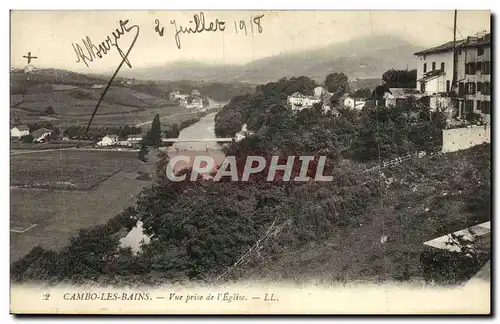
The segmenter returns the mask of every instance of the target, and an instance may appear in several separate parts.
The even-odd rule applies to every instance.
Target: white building
[[[180,100],[187,99],[188,95],[189,94],[183,94],[178,91],[172,91],[170,94],[170,100]]]
[[[96,144],[99,146],[107,146],[116,145],[118,141],[119,138],[118,135],[106,135],[102,138],[103,139]]]
[[[38,143],[40,143],[46,141],[49,136],[53,133],[53,130],[48,129],[44,128],[43,128],[33,131],[32,135],[33,137],[33,142]]]
[[[323,102],[322,101],[322,99],[318,97],[312,96],[306,96],[298,92],[293,94],[287,98],[287,102],[293,111],[300,111],[303,109],[307,109],[311,108],[314,104]]]
[[[186,109],[194,109],[199,110],[203,108],[203,102],[202,98],[192,98],[191,102],[190,103],[186,103],[186,106],[185,104]]]
[[[235,134],[235,141],[238,142],[249,136],[251,136],[255,133],[252,131],[248,131],[248,129],[247,124],[243,124],[242,127],[241,131]]]
[[[10,130],[10,136],[15,138],[19,138],[30,134],[29,128],[27,126],[23,125],[19,125],[14,127]]]
[[[490,33],[482,32],[473,37],[469,37],[455,42],[456,54],[456,65],[453,64],[454,45],[453,41],[415,53],[418,59],[417,76],[417,87],[426,95],[438,98],[431,101],[431,109],[441,105],[451,104],[453,118],[462,118],[469,113],[478,113],[486,122],[490,121],[491,98],[491,68]],[[456,75],[456,82],[455,87],[452,86],[454,71]]]
[[[350,97],[346,97],[344,100],[343,105],[348,108],[360,110],[363,109],[366,104],[366,99],[364,98],[358,98]]]

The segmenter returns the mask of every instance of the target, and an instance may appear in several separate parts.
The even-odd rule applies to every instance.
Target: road
[[[195,114],[194,110],[190,112],[173,115],[162,117],[160,117],[160,120],[167,120],[172,118]],[[224,103],[220,103],[213,100],[209,98],[206,99],[209,101],[209,107],[208,105],[207,110],[209,109],[218,108],[224,105]],[[144,122],[136,124],[135,123],[135,127],[139,127],[150,124],[153,122],[151,121],[147,121],[149,122]]]

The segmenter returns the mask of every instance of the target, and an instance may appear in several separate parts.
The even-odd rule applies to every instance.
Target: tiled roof
[[[456,41],[456,48],[464,48],[482,46],[490,46],[490,34],[486,34],[484,37],[480,38],[473,37],[469,37],[465,39],[459,40]],[[414,55],[419,55],[435,53],[451,51],[453,48],[453,41],[450,41],[441,45],[430,48],[414,53]]]
[[[391,94],[392,94],[396,97],[404,97],[410,95],[417,95],[422,94],[419,90],[410,88],[390,88],[389,90]]]

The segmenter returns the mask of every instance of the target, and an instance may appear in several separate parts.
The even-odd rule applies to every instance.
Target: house
[[[297,92],[289,96],[288,95],[287,102],[288,106],[294,111],[300,111],[303,109],[307,109],[312,108],[314,104],[323,102],[322,101],[322,99],[318,97],[312,96],[307,96],[302,94],[302,93]]]
[[[191,102],[190,102],[185,105],[186,109],[196,109],[198,110],[203,108],[203,102],[202,98],[194,97],[196,98],[191,98]]]
[[[106,135],[102,138],[103,139],[96,144],[99,146],[107,146],[116,145],[118,141],[119,138],[118,135]]]
[[[127,140],[118,140],[116,143],[117,146],[131,147],[133,145]]]
[[[128,135],[127,140],[127,141],[134,142],[138,142],[142,140],[144,136],[145,135],[139,134],[130,134],[132,135]]]
[[[133,147],[139,147],[142,140],[142,139],[146,137],[146,135],[144,134],[132,134],[127,137],[127,142]]]
[[[407,88],[389,88],[389,90],[384,94],[385,102],[386,107],[396,107],[401,104],[408,100],[408,99],[412,97],[416,99],[421,99],[424,95],[422,92],[417,89]]]
[[[46,141],[48,138],[54,131],[49,129],[43,128],[33,131],[33,133],[31,134],[33,137],[33,142],[38,143],[40,143]]]
[[[364,98],[346,97],[343,102],[343,106],[353,109],[356,109],[360,110],[364,108],[367,102],[367,100],[368,99]]]
[[[169,96],[170,98],[170,100],[180,100],[187,99],[188,95],[187,94],[183,94],[178,91],[172,91]]]
[[[247,124],[243,124],[242,127],[241,131],[235,134],[235,141],[238,142],[247,137],[250,136],[254,135],[254,132],[252,131],[248,131],[247,126]]]
[[[452,117],[462,119],[469,113],[478,113],[486,123],[490,122],[491,96],[491,71],[492,59],[490,47],[491,39],[489,32],[484,31],[455,42],[451,41],[444,44],[414,53],[418,60],[417,73],[417,86],[422,93],[434,97],[430,102],[431,108],[436,109],[439,105],[446,109],[450,108]],[[452,82],[455,75],[455,83]]]
[[[241,131],[235,134],[235,141],[238,142],[242,140],[247,137],[254,135],[254,132],[250,131]]]
[[[314,96],[318,98],[319,98],[323,96],[328,93],[327,92],[326,89],[322,88],[324,87],[319,86],[314,89]]]
[[[22,137],[30,134],[29,128],[27,126],[23,125],[18,125],[16,126],[12,127],[10,131],[11,137],[18,138]]]

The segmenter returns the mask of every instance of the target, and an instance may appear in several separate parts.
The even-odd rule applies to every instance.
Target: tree
[[[389,88],[416,88],[417,71],[416,69],[412,70],[399,70],[391,69],[382,74],[382,79]]]
[[[138,152],[138,156],[139,160],[144,161],[142,162],[147,162],[147,160],[148,148],[146,144],[142,143],[141,142],[140,150]]]
[[[45,114],[50,115],[56,114],[55,113],[55,112],[52,106],[48,106],[46,110],[45,109]]]
[[[352,95],[353,97],[358,98],[370,98],[372,95],[372,93],[370,89],[366,88],[361,88],[354,91],[354,93]]]
[[[29,135],[25,135],[20,137],[20,141],[23,143],[32,143],[34,138],[33,137],[30,133]]]
[[[325,80],[324,85],[328,92],[333,93],[333,97],[337,99],[341,97],[342,95],[348,91],[348,77],[343,73],[330,73],[332,74],[328,74]],[[332,99],[332,103],[334,99]]]
[[[147,137],[149,141],[149,144],[155,147],[157,147],[161,145],[162,141],[161,128],[161,124],[159,116],[159,114],[156,114],[154,118],[150,129],[147,134]]]

